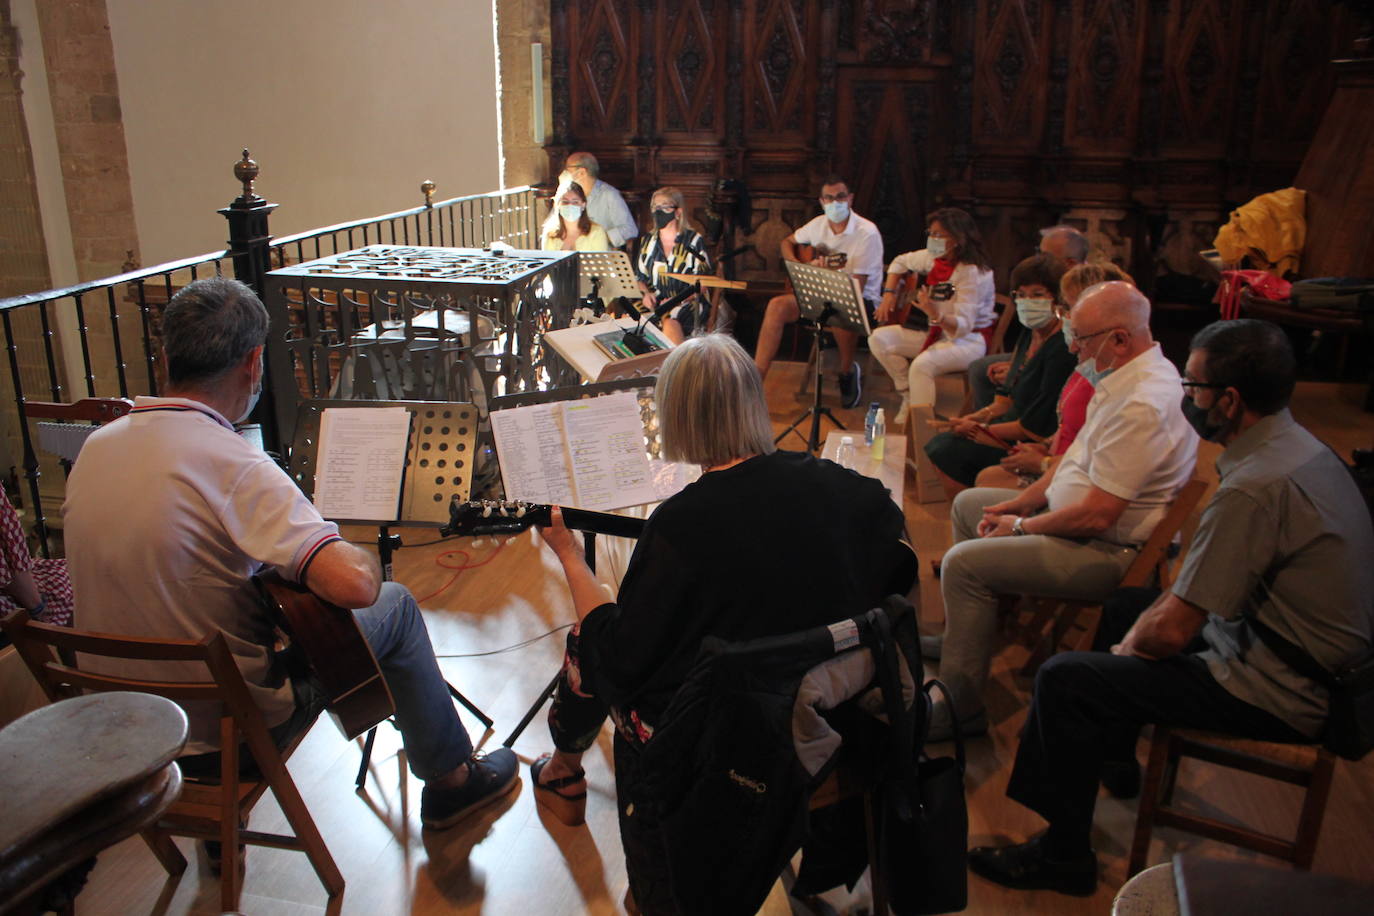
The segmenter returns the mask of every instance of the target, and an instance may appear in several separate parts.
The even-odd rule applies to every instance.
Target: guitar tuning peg
[[[482,510],[481,514],[483,518],[489,518],[492,513],[492,508],[491,504],[484,501],[482,504]]]
[[[520,504],[517,508],[515,515],[516,518],[523,518],[526,513],[526,507],[524,504]]]

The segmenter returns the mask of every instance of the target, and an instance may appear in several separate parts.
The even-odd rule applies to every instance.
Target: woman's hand
[[[651,312],[657,305],[657,296],[651,291],[646,291],[641,300],[641,305],[644,310]]]
[[[987,368],[986,375],[989,381],[994,385],[999,386],[1003,385],[1009,373],[1010,364],[1010,360],[1004,360],[992,364]]]
[[[939,321],[940,316],[938,311],[931,301],[931,287],[927,286],[922,286],[917,292],[915,301],[918,308],[933,322]]]
[[[972,439],[981,431],[982,423],[980,418],[971,415],[964,417],[956,418],[951,421],[950,432],[961,438]]]
[[[546,526],[538,526],[539,533],[544,542],[548,545],[561,560],[571,557],[582,558],[582,548],[574,534],[564,524],[561,507],[553,506],[551,510],[551,523]]]
[[[1020,443],[1013,447],[1012,451],[998,463],[1002,468],[1014,473],[1031,474],[1037,474],[1042,472],[1044,459],[1048,454],[1048,448],[1042,443]]]

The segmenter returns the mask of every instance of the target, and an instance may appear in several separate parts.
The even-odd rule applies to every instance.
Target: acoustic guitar
[[[476,501],[460,502],[456,500],[450,505],[450,524],[439,531],[443,536],[477,536],[514,534],[533,526],[550,524],[552,506],[518,501]],[[646,519],[565,507],[562,511],[564,523],[568,528],[611,536],[638,538],[642,533]]]
[[[328,710],[349,739],[358,737],[395,713],[394,701],[374,656],[351,611],[324,601],[301,584],[289,582],[273,570],[258,574],[253,580],[264,602],[290,640],[301,652],[310,670],[326,692]]]

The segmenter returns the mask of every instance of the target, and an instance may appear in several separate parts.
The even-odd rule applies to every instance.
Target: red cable
[[[487,564],[504,548],[506,541],[502,540],[498,545],[487,557],[479,562],[473,563],[466,562],[471,558],[466,550],[458,549],[448,550],[441,553],[435,558],[435,562],[440,568],[454,570],[454,574],[446,583],[433,593],[416,599],[417,603],[421,604],[439,595],[451,587],[462,571],[478,568]],[[451,565],[444,562],[444,558],[452,555],[461,555],[463,559],[459,565]]]

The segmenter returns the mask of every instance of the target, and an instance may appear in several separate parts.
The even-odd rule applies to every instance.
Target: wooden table
[[[903,509],[906,444],[906,437],[887,434],[883,459],[880,463],[872,458],[870,447],[865,444],[863,431],[832,430],[828,435],[824,444],[821,457],[834,460],[842,437],[848,435],[854,437],[855,459],[853,469],[862,475],[875,478],[885,485],[899,509]]]
[[[180,706],[164,698],[142,693],[108,692],[74,698],[41,707],[0,730],[0,798],[5,799],[5,815],[0,820],[0,902],[23,901],[97,853],[151,824],[180,794],[181,774],[174,762],[186,742],[187,720]]]

